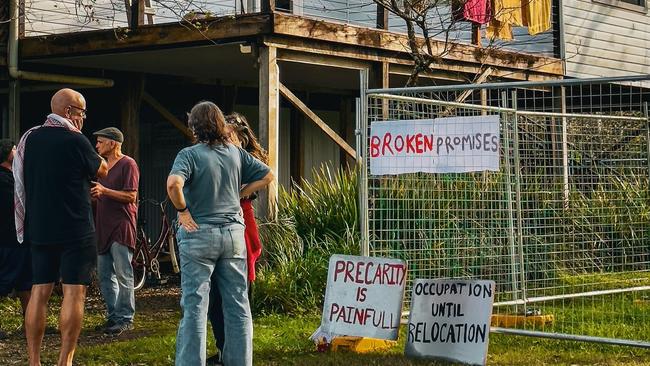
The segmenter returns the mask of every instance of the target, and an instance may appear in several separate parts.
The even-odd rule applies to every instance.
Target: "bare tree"
[[[442,62],[443,57],[447,55],[457,44],[454,33],[459,30],[458,23],[453,19],[451,11],[440,11],[444,8],[450,9],[451,5],[448,0],[373,0],[378,6],[382,6],[391,13],[404,20],[407,32],[409,53],[415,63],[406,85],[413,86],[417,84],[418,78],[421,73],[430,69],[431,65]],[[440,49],[440,40],[445,41]]]
[[[463,42],[468,42],[471,34],[472,43],[479,47],[472,51],[474,58],[480,62],[482,58],[512,43],[498,41],[494,38],[488,39],[481,46],[480,25],[464,20],[461,15],[466,0],[373,0],[377,5],[382,7],[405,22],[408,44],[405,46],[414,62],[414,66],[407,82],[407,87],[416,85],[420,74],[431,69],[431,65],[439,65],[444,63],[445,56],[459,49],[459,45]],[[539,36],[533,36],[526,42],[533,43],[539,41]],[[518,45],[524,45],[524,42],[519,41]],[[484,16],[489,17],[490,13]]]

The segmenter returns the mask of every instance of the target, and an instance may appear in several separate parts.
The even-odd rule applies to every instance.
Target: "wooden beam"
[[[189,128],[174,115],[170,112],[161,104],[158,101],[145,91],[144,91],[142,95],[142,100],[151,106],[155,110],[165,119],[185,135],[189,140],[193,139],[193,135]]]
[[[349,69],[360,70],[367,68],[370,64],[365,61],[361,61],[349,58],[344,58],[328,55],[313,53],[309,53],[284,49],[278,49],[278,60],[290,62],[301,63],[312,65],[319,65],[331,67],[345,68]]]
[[[387,62],[391,63],[391,73],[396,74],[410,75],[413,63],[407,54],[394,51],[358,47],[346,44],[336,44],[310,39],[300,39],[276,36],[266,36],[263,44],[278,48],[278,50],[290,50],[298,53],[319,55],[320,57],[327,56],[346,59],[356,63],[360,61]],[[482,65],[474,63],[458,61],[449,61],[442,63],[436,63],[430,66],[433,72],[429,77],[467,82],[476,74],[482,72]],[[504,67],[494,68],[492,76],[496,78],[503,78],[509,80],[516,80],[539,81],[557,79],[562,75],[557,75],[541,73],[535,70],[520,70]]]
[[[198,28],[177,22],[157,25],[140,26],[135,30],[122,28],[61,34],[21,39],[20,53],[22,59],[35,58],[47,56],[68,56],[92,53],[134,49],[145,47],[151,49],[159,48],[165,46],[200,43],[207,44],[214,40],[263,35],[272,31],[271,16],[266,14],[227,16],[202,20]]]
[[[409,53],[408,40],[406,35],[387,31],[330,22],[287,14],[274,13],[273,33],[296,37],[300,37],[354,45],[362,47],[369,47]],[[499,49],[486,49],[467,44],[455,43],[450,47],[447,43],[442,40],[432,42],[433,54],[443,54],[443,50],[448,50],[442,59],[453,61],[463,61],[494,66],[512,68],[522,70],[534,70],[538,72],[559,75],[563,74],[562,60]],[[418,41],[423,50],[425,46],[424,39],[419,37]]]
[[[492,73],[493,69],[492,67],[488,67],[482,72],[481,72],[477,79],[472,83],[477,84],[483,84]],[[458,95],[458,96],[455,101],[459,103],[463,103],[472,93],[472,90],[465,90],[465,91]]]
[[[124,135],[124,141],[122,145],[123,152],[139,162],[140,120],[140,111],[142,96],[144,89],[144,75],[140,74],[134,75],[130,74],[128,78],[124,83],[120,95],[120,100],[121,128]]]
[[[279,80],[277,60],[277,49],[273,47],[260,46],[259,51],[259,135],[262,144],[266,149],[268,153],[268,165],[277,175],[279,171],[279,99],[278,90]],[[261,210],[269,220],[274,220],[277,214],[277,203],[278,189],[277,179],[269,185],[267,190],[261,194],[260,200]]]
[[[310,120],[315,124],[329,137],[345,151],[349,155],[356,160],[356,151],[330,127],[321,119],[285,86],[281,83],[279,83],[279,88],[280,94],[284,97],[293,105],[297,108]]]

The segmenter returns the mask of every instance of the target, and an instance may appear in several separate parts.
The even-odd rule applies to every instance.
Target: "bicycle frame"
[[[141,203],[146,202],[155,204],[160,208],[161,216],[161,228],[157,241],[152,245],[145,232],[143,227],[139,224],[137,235],[138,235],[137,242],[133,257],[132,263],[134,270],[134,284],[136,289],[142,288],[147,277],[154,275],[157,280],[161,280],[160,267],[158,257],[163,251],[164,247],[166,243],[174,273],[178,273],[179,269],[176,254],[176,246],[175,233],[168,219],[165,208],[168,201],[167,199],[162,202],[158,202],[153,200],[141,200]]]

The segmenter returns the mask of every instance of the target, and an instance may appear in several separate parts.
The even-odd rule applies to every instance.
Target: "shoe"
[[[113,325],[113,326],[106,328],[104,332],[105,334],[114,335],[116,336],[121,334],[126,331],[134,329],[133,328],[133,324],[130,322],[121,322],[123,323],[118,323]]]
[[[216,354],[206,359],[206,366],[223,366],[223,364],[221,360],[221,356],[220,354]]]
[[[99,325],[98,324],[95,328],[96,331],[104,331],[109,328],[115,326],[116,322],[114,320],[110,319],[103,324]]]

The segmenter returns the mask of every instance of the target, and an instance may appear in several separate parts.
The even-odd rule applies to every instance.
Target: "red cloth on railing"
[[[464,20],[479,24],[487,24],[492,18],[491,0],[455,0],[452,4],[452,9],[455,20],[460,21]]]

